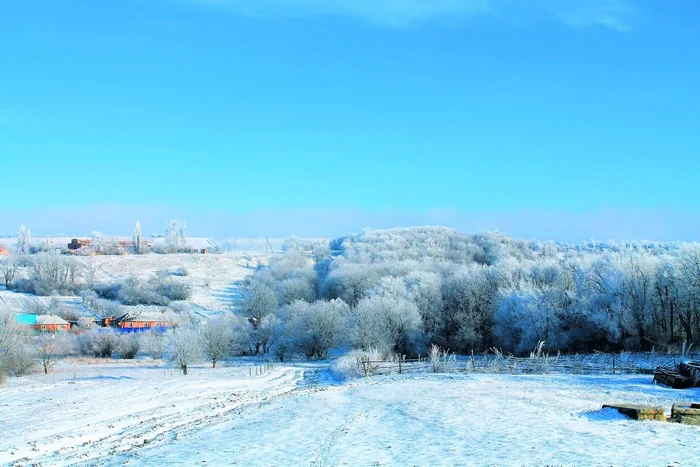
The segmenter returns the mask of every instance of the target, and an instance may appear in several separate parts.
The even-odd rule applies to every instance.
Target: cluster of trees
[[[14,290],[39,296],[62,295],[78,295],[89,298],[98,298],[119,302],[125,305],[152,305],[167,306],[173,301],[187,300],[191,294],[191,288],[186,282],[174,279],[173,275],[186,275],[186,270],[180,270],[173,273],[165,271],[158,272],[148,280],[143,280],[133,277],[127,279],[122,283],[101,283],[95,281],[95,274],[90,265],[80,261],[76,258],[49,253],[42,253],[27,257],[5,257],[0,259],[0,278],[8,290]],[[17,278],[18,270],[23,267],[28,269],[25,277]]]
[[[409,355],[426,353],[433,344],[455,352],[486,351],[494,346],[520,355],[529,352],[542,340],[549,349],[566,352],[675,348],[700,338],[700,245],[685,243],[664,244],[651,242],[622,244],[589,242],[581,246],[515,239],[496,233],[465,235],[446,228],[432,227],[366,232],[333,240],[329,245],[330,255],[315,255],[312,249],[287,245],[286,253],[255,274],[245,289],[240,311],[249,319],[253,353],[274,351],[282,357],[290,351],[322,359],[332,347],[347,346],[366,350],[372,348]]]
[[[180,326],[168,332],[149,331],[141,333],[118,333],[108,328],[100,328],[89,322],[75,332],[34,334],[26,327],[15,323],[13,312],[3,306],[0,310],[0,383],[7,375],[22,376],[37,367],[47,374],[57,361],[68,356],[88,356],[98,358],[113,358],[132,359],[141,353],[146,354],[155,359],[166,358],[186,373],[191,364],[208,361],[214,368],[221,359],[246,353],[248,336],[246,320],[230,315],[210,320],[203,324],[183,319]]]

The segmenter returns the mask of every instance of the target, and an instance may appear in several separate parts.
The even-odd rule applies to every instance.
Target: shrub
[[[80,335],[78,339],[78,351],[84,355],[92,355],[99,358],[111,358],[113,354],[118,351],[119,342],[116,334],[111,329],[103,328],[95,328]]]
[[[365,351],[361,350],[353,350],[334,361],[330,368],[332,374],[340,381],[359,378],[364,376],[362,365],[359,362],[363,359],[373,362],[389,362],[393,359],[384,353],[375,348],[371,348]]]
[[[432,373],[452,373],[456,359],[456,355],[443,351],[439,346],[432,344],[428,357],[429,363],[429,371]]]
[[[170,281],[159,286],[156,290],[160,294],[170,300],[175,301],[180,301],[187,300],[191,295],[191,288],[186,283]]]
[[[118,342],[118,351],[120,358],[125,359],[134,359],[138,354],[140,350],[141,346],[141,340],[139,334],[124,334],[119,337]]]

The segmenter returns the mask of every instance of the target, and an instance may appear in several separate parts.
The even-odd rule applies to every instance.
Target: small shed
[[[20,314],[15,314],[15,323],[26,326],[33,327],[37,324],[37,315],[31,314]]]
[[[69,331],[71,327],[70,323],[64,320],[56,315],[37,315],[36,318],[36,323],[33,327],[35,330],[45,332],[52,332]]]
[[[0,246],[0,256],[8,256],[9,254],[9,252],[6,247],[2,246]]]

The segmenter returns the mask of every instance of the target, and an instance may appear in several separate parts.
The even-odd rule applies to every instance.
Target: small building
[[[91,240],[87,239],[81,239],[73,238],[69,244],[68,242],[67,248],[70,250],[77,250],[83,247],[89,247],[91,244]]]
[[[56,315],[37,315],[36,318],[36,323],[32,327],[36,330],[42,332],[56,332],[69,331],[71,327],[70,323],[64,320]]]
[[[0,246],[0,256],[8,256],[9,254],[9,252],[6,247],[2,246]]]
[[[118,328],[123,332],[134,332],[150,330],[154,329],[163,330],[177,326],[177,319],[171,312],[161,311],[142,311],[132,316],[127,316],[118,321]]]

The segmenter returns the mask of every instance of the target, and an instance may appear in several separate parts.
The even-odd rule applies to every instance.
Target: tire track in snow
[[[32,440],[30,453],[13,461],[20,463],[63,465],[85,465],[104,464],[105,455],[130,456],[140,449],[176,439],[189,433],[235,415],[248,408],[269,403],[297,389],[297,383],[303,376],[301,369],[285,368],[267,378],[234,380],[235,385],[209,389],[194,395],[190,388],[178,388],[172,392],[165,390],[163,394],[146,384],[134,391],[134,396],[139,397],[144,392],[151,393],[146,402],[156,404],[149,409],[103,418],[95,425],[73,430],[63,434],[40,437]],[[105,436],[93,435],[105,427],[112,432]],[[52,448],[57,444],[62,445],[57,449]]]

